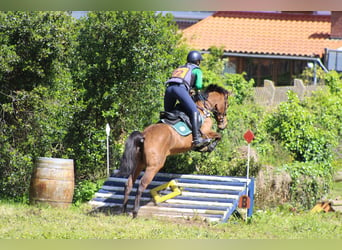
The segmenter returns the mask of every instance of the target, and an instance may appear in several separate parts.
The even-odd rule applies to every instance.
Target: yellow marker
[[[319,204],[318,202],[310,212],[312,213],[317,212],[323,212],[321,211],[327,212],[331,212],[336,211],[331,207],[331,203],[329,202],[320,202]]]
[[[181,190],[178,188],[177,183],[174,179],[169,182],[154,188],[150,192],[153,198],[156,203],[159,203],[172,198],[181,194]],[[171,188],[173,192],[170,193],[166,195],[162,196],[160,196],[157,192],[170,187]]]

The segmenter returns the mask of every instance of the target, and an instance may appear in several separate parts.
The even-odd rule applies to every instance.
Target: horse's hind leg
[[[143,193],[146,189],[153,179],[155,175],[156,175],[160,168],[149,168],[147,167],[143,176],[140,181],[139,185],[135,199],[135,201],[133,209],[133,218],[135,218],[137,217],[140,206],[140,199]],[[161,166],[163,166],[162,164]]]

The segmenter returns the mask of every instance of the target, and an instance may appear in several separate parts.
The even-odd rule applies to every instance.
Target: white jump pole
[[[108,178],[110,176],[109,165],[110,165],[109,162],[109,143],[110,127],[108,123],[106,125],[107,144],[107,174]]]
[[[248,147],[247,158],[247,179],[249,179],[249,175],[250,161],[250,143],[248,143]]]
[[[250,160],[250,144],[253,139],[254,139],[254,135],[252,131],[250,130],[248,130],[244,135],[244,137],[248,145],[247,150],[247,169],[246,178],[248,181],[249,177]],[[245,219],[247,223],[247,221],[248,207],[246,210],[246,215]],[[248,186],[247,184],[246,191],[247,196],[249,192],[249,190]]]

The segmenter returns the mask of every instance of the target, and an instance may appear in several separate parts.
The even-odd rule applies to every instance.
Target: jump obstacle
[[[239,177],[219,176],[179,174],[158,173],[143,194],[141,200],[141,206],[139,212],[139,216],[157,216],[176,217],[191,218],[197,216],[212,222],[227,222],[230,217],[241,205],[241,203],[249,203],[241,206],[247,209],[246,217],[251,217],[253,212],[254,202],[254,178]],[[127,178],[114,177],[116,170],[113,175],[106,180],[101,189],[97,192],[89,203],[96,208],[112,208],[112,211],[120,213],[124,196],[124,189]],[[143,173],[142,172],[134,185],[131,193],[129,197],[128,212],[132,209],[139,181]]]

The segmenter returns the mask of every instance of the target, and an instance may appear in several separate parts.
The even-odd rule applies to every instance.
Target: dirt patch
[[[337,182],[342,182],[342,171],[337,171],[334,176],[334,181]]]
[[[213,224],[214,223],[209,222],[206,218],[198,216],[182,217],[166,217],[156,216],[147,215],[143,213],[139,213],[137,218],[140,219],[149,219],[154,218],[160,220],[165,221],[165,223],[172,223],[180,225],[203,227],[209,226]],[[87,214],[95,217],[100,214],[103,214],[107,216],[123,215],[131,217],[133,219],[131,211],[128,209],[127,213],[125,214],[122,213],[122,208],[119,206],[106,206],[102,207],[94,208]]]

